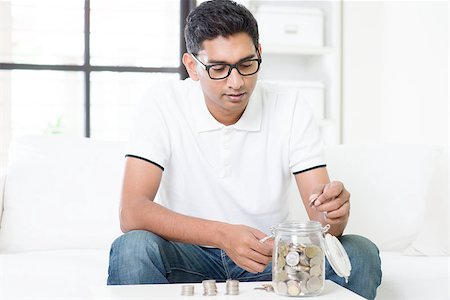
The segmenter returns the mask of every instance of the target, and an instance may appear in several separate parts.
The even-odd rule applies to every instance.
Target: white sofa
[[[0,216],[0,299],[90,299],[92,289],[106,284],[109,249],[111,242],[120,234],[118,218],[118,206],[124,162],[125,145],[121,143],[104,142],[55,136],[32,136],[19,139],[12,143],[8,168],[1,173],[0,190],[3,212]],[[346,233],[358,233],[371,238],[381,249],[383,280],[378,292],[378,299],[449,299],[448,191],[447,152],[435,147],[394,145],[358,146],[343,145],[327,148],[326,153],[331,178],[342,180],[352,194],[351,219]],[[293,218],[301,219],[305,218],[298,200],[292,202]],[[298,197],[296,190],[291,188],[292,198]]]

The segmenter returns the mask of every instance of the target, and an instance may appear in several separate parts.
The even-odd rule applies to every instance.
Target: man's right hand
[[[262,244],[259,240],[267,236],[266,234],[256,229],[243,225],[238,225],[226,224],[224,230],[225,235],[221,247],[236,264],[243,269],[252,273],[263,272],[272,259],[273,241],[270,239],[263,243]]]

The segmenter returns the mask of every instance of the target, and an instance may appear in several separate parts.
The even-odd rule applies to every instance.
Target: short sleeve
[[[289,146],[289,153],[290,169],[293,174],[296,174],[316,168],[326,166],[323,154],[323,143],[320,131],[314,118],[312,110],[306,100],[304,100],[298,92],[297,94],[291,127]]]
[[[138,103],[133,114],[132,123],[130,131],[128,147],[126,156],[142,159],[159,166],[163,171],[170,157],[170,140],[167,117],[164,116],[164,110],[162,106],[164,99],[162,93],[147,92]]]

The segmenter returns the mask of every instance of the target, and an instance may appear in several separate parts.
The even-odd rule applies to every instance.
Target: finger
[[[318,184],[313,190],[310,196],[309,197],[309,201],[311,204],[313,200],[318,198],[323,192],[323,190],[325,186],[325,184]]]
[[[339,197],[332,200],[330,200],[316,207],[318,211],[323,212],[329,212],[337,210],[346,202],[344,199]]]
[[[253,261],[263,265],[267,265],[271,260],[271,256],[264,255],[256,251],[251,251],[248,256],[249,259],[253,260]]]
[[[328,211],[326,215],[327,219],[332,219],[339,218],[343,216],[345,216],[344,217],[348,215],[350,206],[349,202],[345,202],[342,206],[335,210],[329,211]]]
[[[268,243],[262,243],[258,241],[260,240],[257,240],[251,244],[250,247],[253,250],[263,255],[267,256],[271,256],[273,251],[273,242],[272,244]]]
[[[327,223],[327,224],[332,225],[340,224],[345,223],[345,222],[347,218],[348,217],[342,216],[338,218],[332,218],[334,219],[329,218],[325,218],[325,219]]]
[[[323,194],[325,199],[332,199],[338,197],[345,189],[342,183],[343,182],[336,181],[332,181],[334,182],[331,182],[324,187],[324,191]]]
[[[267,241],[263,243],[260,242],[260,240],[267,237],[268,236],[264,233],[256,229],[252,228],[251,231],[254,236],[255,236],[255,240],[251,242],[250,247],[252,249],[262,254],[267,256],[271,256],[272,255],[273,247],[273,242],[271,243],[267,243]]]
[[[254,273],[258,273],[263,272],[266,267],[266,265],[261,264],[254,261],[250,259],[246,259],[242,264],[242,268],[249,272]]]

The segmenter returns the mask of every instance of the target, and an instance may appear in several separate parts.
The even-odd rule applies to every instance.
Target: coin
[[[309,278],[306,285],[309,291],[314,292],[315,292],[321,289],[322,287],[323,282],[318,277],[314,276],[313,276]]]
[[[301,293],[302,295],[306,295],[308,294],[308,290],[306,284],[308,277],[309,279],[309,274],[305,279],[300,282],[300,287]]]
[[[288,274],[284,271],[278,271],[280,272],[276,272],[274,279],[277,281],[284,281],[288,279]]]
[[[285,265],[285,261],[286,262],[284,257],[283,256],[279,256],[277,259],[277,266],[279,270],[282,270]]]
[[[226,295],[238,295],[239,293],[239,281],[237,280],[232,280],[230,279],[226,281]]]
[[[194,294],[194,285],[182,285],[181,288],[181,295],[184,296],[193,296]]]
[[[318,265],[322,265],[323,261],[323,257],[320,255],[318,255],[310,259],[310,261],[309,261],[311,266]]]
[[[287,292],[289,296],[295,296],[300,294],[300,286],[298,281],[290,280],[287,283]]]
[[[287,274],[296,275],[297,271],[297,270],[294,269],[294,268],[287,265],[284,268],[284,269],[286,273]]]
[[[295,251],[290,251],[286,256],[286,264],[287,264],[292,267],[293,266],[295,266],[299,263],[300,257],[299,253]]]
[[[311,268],[309,272],[310,275],[313,276],[319,276],[321,273],[321,269],[320,265],[316,265],[312,267]]]
[[[317,246],[308,246],[307,248],[306,246],[305,253],[307,257],[312,258],[318,255],[321,251]]]
[[[203,280],[202,283],[204,288],[204,292],[203,295],[208,296],[213,296],[217,295],[217,290],[216,281],[214,280]]]
[[[278,252],[281,256],[285,257],[289,251],[289,248],[287,244],[283,242],[280,241],[280,243],[278,247]]]
[[[310,260],[306,255],[302,254],[300,254],[299,260],[299,264],[303,266],[309,266],[310,264]]]
[[[304,266],[300,264],[298,265],[297,265],[293,267],[292,268],[297,271],[302,272],[308,272],[310,271],[310,267],[308,266]]]
[[[281,294],[286,294],[287,292],[287,284],[283,281],[279,281],[278,283],[277,281],[276,288],[278,293]]]

